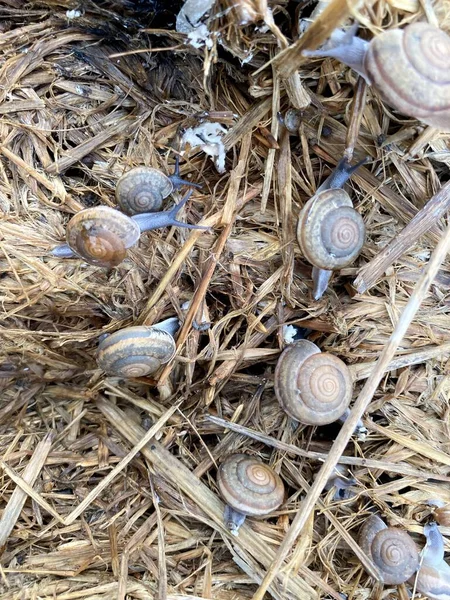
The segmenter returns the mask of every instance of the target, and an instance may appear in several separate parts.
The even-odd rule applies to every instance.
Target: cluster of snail
[[[205,227],[179,222],[175,216],[189,199],[192,191],[188,192],[179,204],[167,211],[160,211],[163,200],[175,189],[183,185],[200,187],[179,177],[179,165],[177,160],[174,175],[167,176],[156,169],[148,167],[137,167],[124,174],[119,180],[116,187],[116,201],[121,210],[105,206],[101,206],[80,210],[68,223],[66,233],[66,244],[58,246],[52,250],[51,255],[63,258],[78,256],[90,264],[105,267],[115,267],[126,258],[127,250],[137,243],[142,232],[168,226],[176,226],[192,229],[209,229]]]

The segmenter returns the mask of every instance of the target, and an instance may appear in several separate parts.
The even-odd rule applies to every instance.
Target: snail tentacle
[[[139,225],[141,232],[152,230],[169,226],[178,226],[183,228],[192,229],[208,230],[211,228],[181,222],[176,219],[176,216],[181,209],[187,202],[192,194],[192,190],[190,190],[181,201],[168,211],[163,211],[156,213],[143,213],[134,215],[130,218]]]
[[[177,189],[182,186],[185,185],[199,189],[203,188],[200,184],[192,183],[191,181],[180,178],[180,172],[179,157],[180,156],[176,155],[175,162],[174,173],[168,177],[173,185],[173,190]]]

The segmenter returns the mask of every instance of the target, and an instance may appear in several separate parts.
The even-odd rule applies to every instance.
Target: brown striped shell
[[[340,269],[354,261],[360,252],[365,240],[365,227],[361,216],[353,207],[352,201],[346,192],[341,189],[327,189],[318,193],[307,202],[299,214],[297,230],[297,239],[305,258],[314,266],[321,269],[330,270]]]
[[[392,527],[387,527],[380,517],[373,515],[366,520],[359,533],[359,543],[363,551],[372,561],[379,570],[386,584],[401,584],[408,580],[417,570],[419,566],[419,554],[416,544],[406,531]]]
[[[160,210],[163,201],[173,190],[173,184],[170,178],[157,169],[146,167],[137,167],[124,174],[118,181],[116,187],[115,194],[117,202],[123,212],[129,215],[133,215],[142,213],[153,212]]]
[[[139,326],[132,326],[117,331],[103,339],[99,345],[97,355],[98,366],[108,374],[114,376],[126,378],[142,377],[153,373],[174,356],[176,348],[174,339],[170,333],[155,327]]]
[[[267,465],[255,458],[244,454],[235,454],[230,456],[220,465],[217,476],[219,490],[226,504],[243,515],[252,516],[261,516],[266,515],[275,510],[281,505],[284,499],[284,486],[280,477]]]
[[[90,264],[100,266],[111,267],[119,264],[126,257],[126,250],[137,242],[140,236],[140,228],[133,220],[115,209],[105,206],[99,206],[82,210],[73,216],[67,225],[66,240],[71,250]]]
[[[407,25],[404,29],[393,29],[384,32],[371,41],[366,54],[364,64],[369,79],[387,103],[406,115],[410,115],[436,128],[450,131],[450,38],[444,31],[427,23],[420,22]]]
[[[323,425],[336,421],[344,413],[352,398],[353,384],[349,369],[340,359],[330,353],[322,353],[315,344],[307,340],[300,340],[285,348],[279,358],[274,375],[274,383],[275,393],[282,408],[288,415],[302,423],[310,425]]]

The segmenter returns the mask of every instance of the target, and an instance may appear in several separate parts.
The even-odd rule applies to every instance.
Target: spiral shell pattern
[[[361,529],[359,536],[359,542],[362,549],[379,569],[386,584],[401,584],[408,580],[417,570],[419,566],[419,554],[415,543],[406,531],[391,527],[387,527],[383,521],[377,516],[371,516],[365,523]]]
[[[284,499],[284,486],[280,477],[269,466],[250,456],[243,454],[236,454],[230,456],[220,465],[217,476],[219,490],[226,504],[243,515],[252,516],[263,516],[273,511],[281,505]]]
[[[117,265],[125,258],[126,250],[138,241],[140,234],[139,226],[127,216],[114,209],[104,206],[99,206],[82,210],[72,217],[68,224],[66,238],[68,246],[79,256],[90,264],[108,267]]]
[[[161,207],[163,200],[173,191],[173,185],[170,179],[159,170],[148,167],[137,167],[124,174],[117,182],[115,194],[117,202],[123,212],[129,215],[158,211]]]
[[[407,25],[403,30],[395,29],[382,33],[371,41],[365,57],[365,67],[369,78],[387,103],[404,114],[417,118],[430,125],[446,131],[450,131],[450,38],[444,31],[430,24],[420,22]]]
[[[127,378],[142,377],[155,372],[161,365],[166,363],[174,356],[176,348],[174,339],[170,333],[153,327],[139,326],[132,326],[120,330],[108,336],[101,341],[98,348],[97,358],[98,366],[108,374],[114,376]]]
[[[328,353],[322,353],[316,345],[307,340],[301,340],[288,346],[282,353],[278,361],[274,377],[275,393],[280,404],[284,411],[293,418],[304,424],[311,425],[323,425],[336,421],[345,411],[351,400],[353,388],[352,380],[348,367],[338,358]]]
[[[346,192],[341,189],[332,189],[322,191],[314,196],[306,203],[299,216],[297,231],[297,236],[300,247],[306,259],[317,268],[329,270],[339,269],[353,262],[360,252],[365,240],[365,227],[361,216],[353,207],[351,200]]]

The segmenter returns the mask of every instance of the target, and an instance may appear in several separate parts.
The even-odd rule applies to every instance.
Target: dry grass
[[[162,28],[173,17],[167,12],[148,18],[148,2],[114,1],[82,2],[82,16],[69,21],[65,11],[79,8],[77,2],[0,0],[0,236],[2,287],[0,394],[0,600],[68,599],[195,599],[234,600],[253,597],[283,543],[289,562],[268,590],[275,600],[386,596],[360,564],[364,559],[355,541],[360,524],[374,510],[411,533],[422,547],[422,529],[432,511],[429,498],[450,502],[449,259],[444,258],[427,292],[420,278],[444,230],[449,201],[449,137],[413,120],[399,118],[347,68],[332,60],[303,60],[297,46],[317,47],[335,25],[353,14],[366,38],[388,27],[426,17],[420,4],[414,0],[384,0],[362,3],[333,0],[302,42],[296,42],[295,15],[309,16],[315,5],[279,0],[266,4],[240,0],[265,19],[267,27],[236,26],[237,13],[224,4],[215,8],[208,25],[217,36],[210,51],[185,46],[184,36]],[[114,185],[123,172],[143,163],[170,173],[183,131],[207,118],[226,126],[227,173],[219,174],[210,158],[195,149],[182,154],[182,175],[202,185],[181,218],[211,225],[212,233],[168,228],[147,233],[120,266],[109,270],[51,257],[48,251],[64,238],[65,226],[72,213],[94,204],[114,205]],[[336,453],[339,424],[317,429],[297,425],[281,411],[273,393],[273,374],[286,322],[310,329],[309,339],[348,362],[355,380],[355,395],[368,404],[363,420],[368,436],[352,435],[341,458]],[[294,239],[298,211],[345,152],[356,161],[367,155],[372,159],[353,176],[349,190],[366,223],[369,237],[357,262],[334,276],[330,289],[318,303],[311,300],[310,270]],[[289,492],[285,503],[271,519],[247,521],[237,539],[225,531],[215,477],[217,463],[234,450],[258,455],[280,472]],[[176,358],[154,377],[126,381],[104,376],[96,367],[95,354],[99,335],[132,324],[151,324],[175,314],[183,319]],[[316,498],[310,490],[323,461],[328,469],[338,460],[349,466],[356,481],[351,499],[336,501],[331,490]],[[411,296],[417,300],[421,289],[425,296],[401,340],[392,335]],[[428,19],[450,32],[450,14],[444,2],[425,6]],[[303,111],[297,134],[290,136],[278,119],[290,106]],[[302,534],[289,542],[289,528],[305,495],[314,510],[303,514]],[[207,321],[213,325],[202,332],[192,324]],[[390,591],[406,598],[406,587]]]

